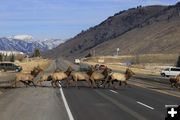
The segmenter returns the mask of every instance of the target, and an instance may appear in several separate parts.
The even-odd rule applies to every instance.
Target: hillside
[[[80,33],[78,35],[46,53],[45,56],[55,58],[61,56],[67,57],[71,58],[82,57],[88,54],[89,52],[94,51],[96,52],[96,55],[112,55],[116,53],[116,48],[120,48],[120,54],[133,54],[156,53],[178,53],[180,49],[180,8],[180,2],[175,5],[171,6],[148,6],[144,7],[138,6],[137,8],[133,8],[117,13],[113,16],[109,17],[109,18],[98,25]]]

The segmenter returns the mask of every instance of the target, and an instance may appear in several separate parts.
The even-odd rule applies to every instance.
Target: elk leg
[[[93,78],[92,81],[93,85],[91,84],[92,89],[93,88],[98,86],[96,84]]]
[[[56,87],[58,87],[58,81],[55,82]]]
[[[16,84],[17,86],[17,81],[15,81],[15,87],[17,87]]]
[[[67,78],[66,82],[66,86],[68,89],[69,85],[69,80]]]
[[[40,81],[40,84],[42,88],[42,81]]]
[[[113,88],[114,89],[116,90],[117,89],[115,83],[114,86],[113,83],[115,82],[113,81],[112,80],[111,85],[113,85]]]
[[[21,84],[22,82],[27,88],[28,83],[27,83],[24,81],[20,80]]]
[[[173,83],[172,84],[171,82],[170,87],[173,88]]]
[[[113,85],[113,80],[110,80],[108,83],[108,88]]]
[[[125,87],[128,85],[126,81],[124,81]]]
[[[90,80],[86,79],[87,83],[88,83],[89,87],[93,88],[92,83],[93,83],[92,80]]]
[[[177,89],[178,87],[177,83],[174,83],[174,85]]]
[[[103,88],[104,86],[104,89],[107,84],[109,80],[110,82],[109,78],[108,76],[102,84]]]
[[[95,82],[96,87],[99,88],[97,79]]]
[[[123,85],[122,84],[120,80],[119,82],[119,86]]]
[[[51,84],[54,89],[54,84],[53,86],[54,81],[51,81]]]
[[[78,83],[78,80],[76,80],[76,88],[80,89],[79,88]]]
[[[32,81],[30,82],[32,83],[34,87],[36,87],[35,83]]]

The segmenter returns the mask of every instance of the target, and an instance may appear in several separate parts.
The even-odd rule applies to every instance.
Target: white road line
[[[137,103],[146,107],[153,110],[154,108],[143,103],[138,101],[136,101]]]
[[[61,85],[59,83],[60,87],[60,92],[65,106],[66,110],[68,114],[69,120],[74,120],[73,116],[67,102],[65,96]]]
[[[113,90],[109,90],[112,92],[117,94],[119,92],[117,92]]]

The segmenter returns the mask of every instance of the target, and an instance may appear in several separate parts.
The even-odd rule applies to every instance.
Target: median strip
[[[136,101],[137,103],[148,108],[153,110],[154,108],[143,103],[138,101]]]

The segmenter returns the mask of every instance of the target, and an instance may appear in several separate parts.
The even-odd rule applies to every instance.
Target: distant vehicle
[[[0,70],[5,72],[6,71],[13,71],[20,72],[22,69],[22,67],[14,64],[15,63],[7,62],[1,62],[0,65]]]
[[[167,68],[163,70],[162,70],[160,74],[162,75],[160,76],[167,77],[172,76],[176,76],[180,74],[180,67],[171,67]]]
[[[75,59],[74,62],[76,64],[80,64],[80,59]]]

